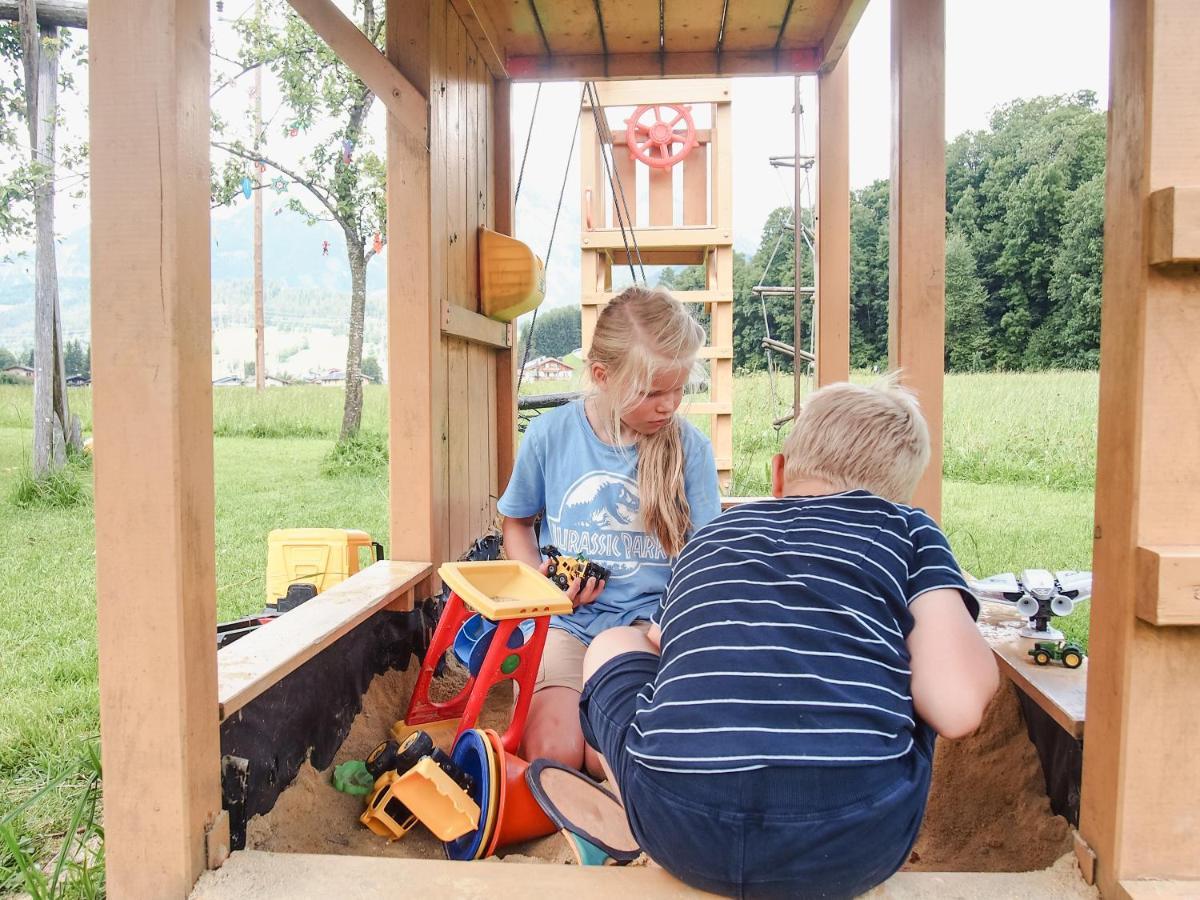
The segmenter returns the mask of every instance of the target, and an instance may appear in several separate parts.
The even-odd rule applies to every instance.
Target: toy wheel
[[[400,776],[413,768],[420,759],[431,754],[434,748],[434,744],[430,736],[425,731],[417,731],[407,737],[399,747],[394,768]]]
[[[553,580],[555,575],[557,574],[557,566],[555,562],[551,561],[548,566],[547,571],[547,576]]]
[[[568,590],[570,584],[565,575],[560,574],[553,578],[554,583],[564,592]]]
[[[399,746],[395,741],[384,741],[373,750],[365,761],[365,765],[372,778],[377,778],[382,774],[395,768]]]
[[[681,105],[656,105],[639,106],[627,121],[626,142],[632,158],[653,168],[668,169],[682,161],[697,144],[696,129],[689,108]],[[682,121],[685,130],[675,131],[676,127]],[[671,117],[664,122],[664,108]]]
[[[1072,649],[1064,652],[1062,658],[1063,665],[1070,669],[1075,669],[1081,666],[1083,660],[1082,655],[1077,651]]]
[[[1044,666],[1048,664],[1051,660],[1050,655],[1044,650],[1037,650],[1034,655],[1034,660],[1037,665]]]

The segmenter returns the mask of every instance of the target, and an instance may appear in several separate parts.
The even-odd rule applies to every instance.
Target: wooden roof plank
[[[658,3],[653,1],[631,4],[617,0],[599,0],[604,22],[607,44],[610,54],[659,52],[659,16]]]
[[[542,81],[640,77],[687,78],[717,74],[728,75],[793,75],[816,74],[820,60],[820,47],[813,46],[770,53],[759,51],[724,52],[719,56],[714,52],[683,53],[615,54],[606,59],[600,55],[509,56],[505,62],[511,79],[518,81]]]
[[[666,52],[713,52],[717,46],[721,15],[725,0],[666,0],[664,5],[665,45]]]

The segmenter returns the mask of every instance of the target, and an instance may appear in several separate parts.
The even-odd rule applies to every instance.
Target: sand
[[[925,820],[906,870],[927,871],[1025,872],[1048,868],[1072,848],[1071,828],[1065,819],[1051,812],[1042,770],[1034,747],[1028,736],[1012,684],[1004,679],[986,714],[978,732],[958,742],[939,739],[935,754],[933,783]]]
[[[933,785],[924,825],[906,870],[954,872],[1024,872],[1048,868],[1072,848],[1069,823],[1051,812],[1036,751],[1029,739],[1012,686],[1004,681],[977,734],[961,741],[938,740]],[[389,734],[390,727],[405,712],[417,671],[415,665],[405,672],[391,672],[375,677],[364,699],[364,707],[330,767],[320,772],[307,763],[270,813],[250,820],[246,848],[279,852],[444,859],[442,844],[420,825],[400,841],[390,842],[368,831],[357,819],[363,808],[362,798],[339,793],[329,784],[333,767],[348,759],[362,759]],[[563,837],[557,835],[501,850],[502,857],[516,861],[561,864],[575,861]],[[496,686],[485,707],[481,726],[503,731],[508,722],[512,682]],[[466,671],[452,664],[434,694],[444,700],[465,683]]]

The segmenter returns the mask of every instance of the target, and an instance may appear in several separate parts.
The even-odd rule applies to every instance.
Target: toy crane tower
[[[705,289],[674,292],[682,302],[702,304],[709,317],[708,340],[700,355],[709,365],[709,400],[686,402],[685,411],[710,416],[710,431],[722,491],[728,492],[732,480],[733,316],[732,131],[731,83],[723,79],[597,83],[595,96],[581,109],[581,296],[583,348],[589,348],[599,310],[613,297],[613,271],[630,267],[641,277],[641,266],[670,265],[677,266],[704,265],[706,277]],[[648,209],[638,209],[640,183],[647,183]]]

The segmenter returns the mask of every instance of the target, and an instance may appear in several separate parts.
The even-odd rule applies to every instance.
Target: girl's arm
[[[907,639],[911,660],[911,691],[916,712],[941,736],[951,739],[963,738],[978,728],[985,709],[998,688],[998,672],[992,651],[980,633],[956,589],[940,588],[923,593],[913,601],[910,607],[915,624]]]
[[[536,568],[545,576],[549,561],[543,561],[534,530],[535,517],[505,517],[502,526],[503,542],[507,558],[524,562]],[[605,582],[590,578],[583,585],[578,578],[570,584],[566,593],[576,608],[593,602],[604,589]]]
[[[502,528],[503,544],[507,558],[524,562],[536,568],[541,568],[543,564],[533,528],[536,517],[506,517],[503,521]]]

